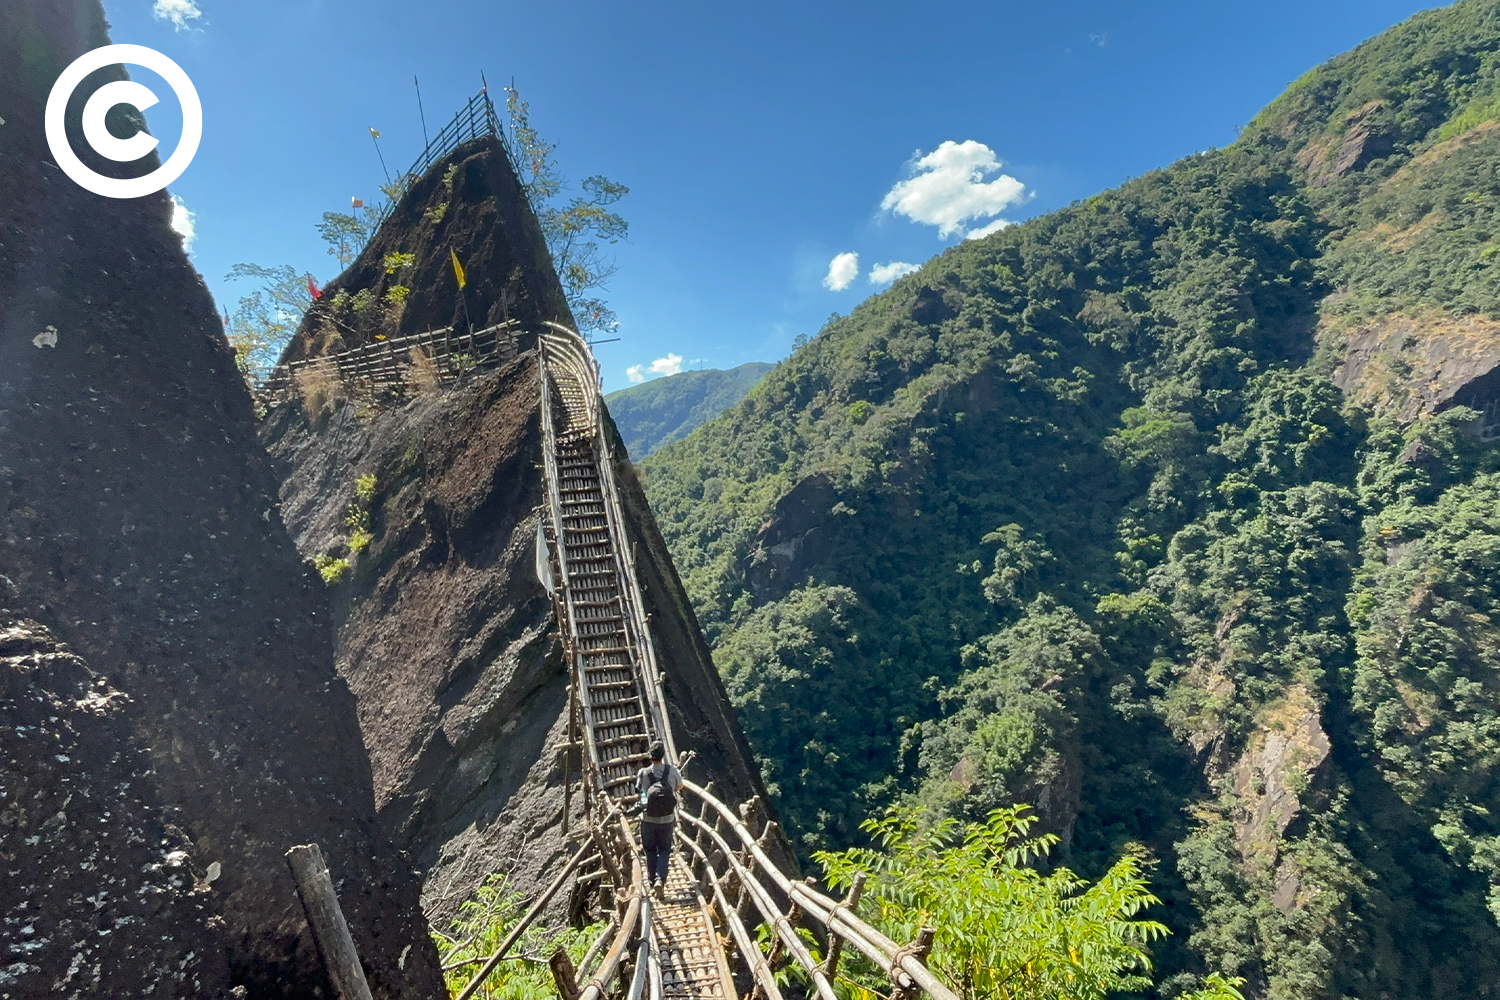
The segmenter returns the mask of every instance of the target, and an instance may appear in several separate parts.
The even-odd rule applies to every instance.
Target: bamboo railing
[[[488,370],[516,356],[518,350],[519,324],[514,320],[466,333],[444,328],[390,338],[327,355],[290,362],[279,366],[259,390],[264,401],[273,404],[290,399],[308,384],[325,383],[337,388],[340,398],[369,400],[390,396],[410,395],[427,380],[435,380],[435,387],[447,388],[478,372]]]

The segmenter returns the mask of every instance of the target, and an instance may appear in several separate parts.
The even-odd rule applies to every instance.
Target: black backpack
[[[664,763],[661,767],[661,773],[659,777],[654,773],[656,768],[652,767],[652,782],[648,787],[646,795],[645,814],[650,817],[657,818],[671,816],[677,805],[677,799],[667,780],[670,766]]]

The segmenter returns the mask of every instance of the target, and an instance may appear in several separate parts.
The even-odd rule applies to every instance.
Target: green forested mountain
[[[1010,802],[1029,802],[1062,840],[1061,861],[1091,876],[1135,841],[1159,860],[1153,879],[1174,934],[1156,953],[1168,996],[1208,967],[1248,977],[1247,996],[1282,998],[1491,996],[1500,990],[1500,453],[1500,252],[1500,1],[1474,0],[1423,14],[1308,73],[1250,123],[1234,146],[1191,157],[1063,210],[951,249],[826,328],[768,374],[741,404],[643,463],[651,498],[787,826],[805,851],[857,842],[860,818],[902,797],[969,821]]]
[[[701,424],[740,402],[772,366],[766,363],[752,362],[727,370],[711,369],[683,372],[617,391],[605,397],[607,407],[632,457],[638,460],[665,444],[685,437]]]

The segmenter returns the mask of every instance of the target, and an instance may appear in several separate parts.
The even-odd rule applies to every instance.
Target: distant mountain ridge
[[[1150,878],[1172,936],[1151,945],[1161,1000],[1195,987],[1206,968],[1244,977],[1252,1000],[1494,996],[1500,962],[1500,0],[1468,0],[1414,18],[1307,73],[1251,122],[1232,146],[1189,157],[1058,211],[955,246],[827,325],[767,375],[742,403],[639,464],[650,498],[784,826],[805,856],[857,840],[860,820],[898,802],[971,823],[1010,803],[1029,804],[1069,870],[1094,878],[1131,843],[1160,861]]]
[[[712,369],[684,372],[611,393],[604,398],[632,459],[639,460],[663,445],[685,437],[700,425],[742,401],[773,365],[753,361],[728,370]]]

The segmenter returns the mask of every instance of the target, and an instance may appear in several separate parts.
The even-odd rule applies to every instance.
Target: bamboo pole
[[[338,902],[328,870],[319,846],[315,843],[291,847],[285,856],[296,883],[296,888],[311,928],[316,946],[335,991],[340,1000],[373,1000],[348,926]]]
[[[595,957],[606,941],[612,940],[612,934],[618,925],[619,917],[618,913],[612,913],[604,929],[594,940],[584,955],[577,968],[577,972],[586,972]]]
[[[824,964],[824,970],[831,980],[835,979],[844,939],[830,926],[829,933],[830,938],[829,951]],[[855,876],[854,883],[839,906],[852,913],[858,903],[867,879],[867,872],[858,872]]]

